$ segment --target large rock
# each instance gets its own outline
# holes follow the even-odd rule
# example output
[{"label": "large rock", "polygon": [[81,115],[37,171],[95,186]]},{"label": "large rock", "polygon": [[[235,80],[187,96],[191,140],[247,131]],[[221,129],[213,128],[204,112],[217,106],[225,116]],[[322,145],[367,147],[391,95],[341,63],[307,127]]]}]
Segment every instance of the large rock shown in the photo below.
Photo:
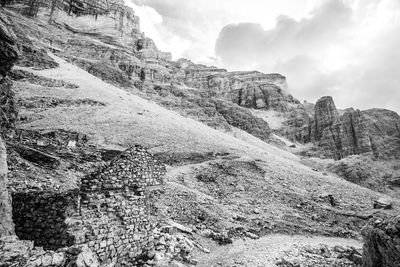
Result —
[{"label": "large rock", "polygon": [[363,257],[363,267],[396,267],[400,266],[400,215],[387,219],[373,219],[363,228],[362,233],[364,238]]},{"label": "large rock", "polygon": [[331,96],[324,96],[318,100],[314,108],[314,120],[311,131],[311,139],[316,141],[320,140],[323,134],[324,129],[330,126],[339,119],[339,114],[337,110],[334,102]]},{"label": "large rock", "polygon": [[6,149],[2,140],[0,138],[0,237],[14,234],[14,225],[12,221],[12,209],[10,196],[7,189],[7,162]]},{"label": "large rock", "polygon": [[400,157],[400,133],[399,129],[400,121],[400,116],[394,112],[380,109],[374,109],[362,111],[350,109],[345,112],[335,124],[324,129],[322,135],[319,145],[323,148],[325,155],[333,158],[340,159],[349,155],[372,152],[375,157],[386,158],[396,158]]},{"label": "large rock", "polygon": [[[3,135],[8,127],[12,127],[16,117],[13,95],[11,92],[11,82],[5,77],[18,57],[18,53],[15,44],[14,34],[9,29],[9,19],[0,13],[0,91],[0,123],[1,129],[0,131]],[[6,150],[3,142],[0,138],[0,236],[10,235],[14,233],[14,227],[12,221],[11,201],[7,189],[7,171]]]},{"label": "large rock", "polygon": [[331,126],[324,128],[322,134],[321,133],[320,146],[323,148],[326,155],[335,158],[339,159],[349,155],[360,154],[372,151],[372,148],[367,129],[366,121],[361,112],[357,110],[350,109],[344,113],[338,122]]}]

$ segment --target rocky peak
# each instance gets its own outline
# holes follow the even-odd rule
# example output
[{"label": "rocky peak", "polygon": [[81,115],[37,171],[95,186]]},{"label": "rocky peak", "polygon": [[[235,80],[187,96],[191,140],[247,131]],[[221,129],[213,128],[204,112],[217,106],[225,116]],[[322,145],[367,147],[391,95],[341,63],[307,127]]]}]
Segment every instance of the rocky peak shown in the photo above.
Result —
[{"label": "rocky peak", "polygon": [[322,133],[326,127],[328,127],[338,120],[339,116],[339,115],[332,97],[330,96],[324,96],[318,100],[314,108],[314,129],[315,133],[313,136],[312,140],[318,141],[322,138]]}]

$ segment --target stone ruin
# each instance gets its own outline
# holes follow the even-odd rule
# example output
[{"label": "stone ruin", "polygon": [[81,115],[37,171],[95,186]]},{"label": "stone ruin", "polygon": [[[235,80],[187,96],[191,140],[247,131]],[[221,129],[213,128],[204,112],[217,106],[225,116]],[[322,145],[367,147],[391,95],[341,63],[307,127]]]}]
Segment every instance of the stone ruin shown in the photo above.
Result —
[{"label": "stone ruin", "polygon": [[[156,224],[150,220],[150,207],[147,198],[149,190],[163,184],[162,177],[165,172],[165,166],[158,161],[142,147],[138,145],[130,148],[104,165],[98,170],[82,179],[78,189],[72,189],[66,192],[50,192],[36,191],[16,192],[12,194],[13,217],[16,235],[22,240],[33,240],[36,246],[40,246],[47,250],[60,250],[76,245],[87,248],[94,253],[102,264],[115,263],[119,266],[131,266],[131,262],[147,251],[153,248],[153,231]],[[32,266],[42,266],[40,263]]]}]

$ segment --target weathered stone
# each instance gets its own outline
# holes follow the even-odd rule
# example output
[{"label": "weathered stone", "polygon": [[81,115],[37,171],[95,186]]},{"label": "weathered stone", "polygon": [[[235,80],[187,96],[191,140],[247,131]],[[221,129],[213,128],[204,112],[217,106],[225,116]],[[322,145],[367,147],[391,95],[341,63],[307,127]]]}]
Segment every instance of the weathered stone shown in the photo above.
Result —
[{"label": "weathered stone", "polygon": [[374,201],[374,209],[392,209],[392,200],[388,198],[379,198],[378,200]]},{"label": "weathered stone", "polygon": [[12,221],[12,210],[11,201],[7,187],[7,175],[8,167],[7,169],[6,149],[3,142],[0,137],[0,237],[14,234],[14,225]]},{"label": "weathered stone", "polygon": [[333,100],[331,96],[326,96],[319,99],[316,104],[314,108],[314,119],[313,124],[311,130],[311,140],[315,141],[319,141],[323,134],[324,129],[330,126],[338,120],[339,114]]},{"label": "weathered stone", "polygon": [[393,217],[379,220],[371,219],[367,225],[363,228],[362,233],[364,238],[363,255],[363,267],[395,267],[400,266],[400,216],[395,216]]}]

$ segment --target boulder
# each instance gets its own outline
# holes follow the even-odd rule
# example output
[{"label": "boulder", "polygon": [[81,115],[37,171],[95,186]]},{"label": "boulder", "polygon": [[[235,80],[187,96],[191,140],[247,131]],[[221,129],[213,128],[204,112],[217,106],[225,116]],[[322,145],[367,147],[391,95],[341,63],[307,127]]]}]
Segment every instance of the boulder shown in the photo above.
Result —
[{"label": "boulder", "polygon": [[392,209],[392,203],[391,199],[387,198],[379,198],[378,200],[374,201],[374,209]]},{"label": "boulder", "polygon": [[367,225],[362,230],[362,234],[364,239],[363,254],[363,267],[395,267],[400,266],[400,216],[398,215],[393,217],[380,219],[371,219]]}]

